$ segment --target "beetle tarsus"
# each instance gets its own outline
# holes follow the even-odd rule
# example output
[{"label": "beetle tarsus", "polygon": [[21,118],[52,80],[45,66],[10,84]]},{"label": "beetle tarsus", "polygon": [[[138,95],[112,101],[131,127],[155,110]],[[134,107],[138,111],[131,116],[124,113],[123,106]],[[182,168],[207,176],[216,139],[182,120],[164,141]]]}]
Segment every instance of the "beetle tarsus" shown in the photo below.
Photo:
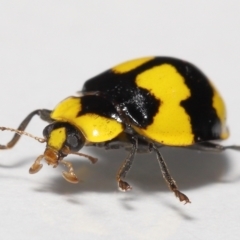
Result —
[{"label": "beetle tarsus", "polygon": [[78,183],[79,181],[77,177],[74,172],[70,172],[69,170],[69,172],[63,171],[62,174],[63,178],[67,181],[71,183]]},{"label": "beetle tarsus", "polygon": [[131,190],[132,188],[127,182],[120,180],[119,179],[118,184],[119,190],[124,192],[127,191]]},{"label": "beetle tarsus", "polygon": [[44,157],[44,155],[40,155],[35,161],[31,167],[30,166],[29,172],[30,174],[34,174],[40,171],[43,166],[40,162],[41,162],[41,161]]},{"label": "beetle tarsus", "polygon": [[179,202],[186,202],[183,204],[191,203],[191,202],[187,196],[178,190],[174,190],[174,193],[176,197],[181,201]]},{"label": "beetle tarsus", "polygon": [[69,169],[67,173],[67,171],[63,171],[62,174],[62,175],[64,178],[66,180],[71,183],[78,183],[79,181],[75,173],[74,174],[74,170],[71,163],[66,161],[61,161],[61,163],[67,167]]}]

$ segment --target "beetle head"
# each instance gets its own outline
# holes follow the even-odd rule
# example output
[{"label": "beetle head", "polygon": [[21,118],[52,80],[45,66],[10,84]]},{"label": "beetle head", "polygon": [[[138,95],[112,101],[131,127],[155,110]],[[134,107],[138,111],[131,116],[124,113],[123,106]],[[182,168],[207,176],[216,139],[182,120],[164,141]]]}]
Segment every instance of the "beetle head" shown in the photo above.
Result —
[{"label": "beetle head", "polygon": [[47,143],[47,145],[46,149],[44,153],[44,157],[48,164],[53,166],[57,165],[59,160],[61,160],[69,154],[72,153],[77,152],[83,147],[85,142],[85,138],[83,135],[77,128],[70,124],[66,122],[55,122],[45,127],[43,131],[43,135],[46,139]]},{"label": "beetle head", "polygon": [[77,183],[78,180],[75,174],[71,163],[63,160],[68,154],[73,154],[86,157],[94,164],[97,160],[97,159],[87,155],[78,152],[85,144],[86,140],[83,134],[74,126],[66,122],[54,122],[44,128],[43,134],[47,144],[44,154],[39,156],[35,161],[31,168],[29,170],[30,173],[35,173],[39,171],[42,167],[41,160],[44,158],[48,165],[52,165],[53,167],[57,167],[59,163],[63,164],[68,168],[68,172],[64,171],[63,176],[66,180],[72,183]]}]

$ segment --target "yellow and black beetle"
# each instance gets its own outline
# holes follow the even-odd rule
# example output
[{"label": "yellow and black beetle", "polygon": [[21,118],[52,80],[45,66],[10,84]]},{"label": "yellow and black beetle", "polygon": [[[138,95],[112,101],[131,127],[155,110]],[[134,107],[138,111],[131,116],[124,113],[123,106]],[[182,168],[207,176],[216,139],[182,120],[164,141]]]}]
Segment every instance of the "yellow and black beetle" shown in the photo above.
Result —
[{"label": "yellow and black beetle", "polygon": [[[216,89],[199,69],[190,63],[178,59],[167,57],[145,57],[123,63],[85,82],[79,96],[67,98],[58,104],[54,110],[39,109],[34,111],[27,116],[17,129],[2,127],[0,129],[14,131],[15,134],[10,142],[5,145],[0,145],[0,149],[12,148],[17,142],[21,135],[27,135],[47,144],[44,154],[38,157],[30,169],[30,173],[37,173],[42,167],[41,160],[45,159],[48,164],[55,167],[60,163],[64,164],[69,170],[63,172],[63,177],[68,181],[74,183],[78,182],[71,163],[63,160],[69,153],[87,157],[94,163],[96,158],[77,152],[84,146],[95,146],[107,149],[125,148],[129,153],[116,176],[119,188],[124,191],[131,189],[130,185],[123,180],[132,165],[136,153],[155,151],[163,176],[169,187],[181,201],[190,202],[187,196],[180,192],[165,163],[159,149],[164,146],[174,146],[194,149],[220,152],[228,148],[240,150],[240,146],[223,146],[210,142],[214,140],[222,140],[227,138],[229,134],[226,125],[226,113],[223,100]],[[43,131],[44,138],[35,137],[23,131],[34,115],[39,115],[41,119],[49,123]]]}]

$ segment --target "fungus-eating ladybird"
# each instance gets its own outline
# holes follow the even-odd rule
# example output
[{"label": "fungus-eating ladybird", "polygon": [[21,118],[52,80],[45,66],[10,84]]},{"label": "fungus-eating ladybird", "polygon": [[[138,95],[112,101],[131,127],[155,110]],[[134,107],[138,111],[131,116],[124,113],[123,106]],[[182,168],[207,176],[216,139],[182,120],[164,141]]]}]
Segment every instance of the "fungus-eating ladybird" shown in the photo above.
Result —
[{"label": "fungus-eating ladybird", "polygon": [[[62,101],[53,110],[39,109],[32,112],[25,118],[17,129],[0,127],[0,130],[8,130],[16,132],[11,141],[5,145],[0,145],[0,149],[8,149],[13,147],[18,141],[21,135],[26,135],[32,137],[41,142],[46,142],[45,152],[36,159],[30,169],[30,173],[37,173],[42,167],[41,161],[44,159],[49,165],[55,167],[60,163],[64,164],[68,170],[63,172],[63,177],[68,181],[74,183],[79,182],[71,163],[63,159],[69,154],[74,154],[86,157],[94,163],[97,159],[78,152],[83,146],[94,146],[109,149],[124,148],[129,151],[129,155],[125,159],[117,175],[117,180],[119,188],[124,191],[131,189],[130,185],[123,180],[131,167],[136,153],[155,151],[163,176],[169,187],[180,201],[190,202],[187,196],[180,192],[166,165],[159,149],[164,146],[174,146],[195,149],[220,152],[228,148],[240,151],[240,146],[223,146],[210,142],[214,140],[222,140],[227,138],[229,134],[226,125],[226,113],[224,103],[219,93],[204,74],[195,66],[185,61],[168,57],[146,57],[125,62],[90,79],[85,82],[79,96],[71,96]],[[49,123],[43,131],[44,138],[35,137],[24,131],[34,115],[38,115],[41,119]]]}]

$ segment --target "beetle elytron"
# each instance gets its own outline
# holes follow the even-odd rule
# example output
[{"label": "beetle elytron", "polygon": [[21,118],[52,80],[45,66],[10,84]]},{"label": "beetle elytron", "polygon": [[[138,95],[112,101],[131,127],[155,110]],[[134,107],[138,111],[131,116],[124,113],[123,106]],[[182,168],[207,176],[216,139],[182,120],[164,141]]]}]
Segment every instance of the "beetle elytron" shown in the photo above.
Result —
[{"label": "beetle elytron", "polygon": [[[106,149],[114,149],[122,147],[130,152],[122,165],[117,175],[117,180],[119,188],[124,191],[131,189],[130,185],[123,180],[130,168],[137,152],[155,152],[161,168],[162,174],[169,187],[180,201],[190,202],[187,196],[180,192],[165,163],[159,149],[164,146],[173,146],[220,152],[228,148],[239,150],[240,146],[223,146],[212,143],[211,140],[222,140],[227,138],[229,134],[226,125],[226,115],[224,103],[218,92],[203,73],[196,67],[190,63],[178,59],[167,57],[145,57],[123,63],[85,82],[78,97],[71,96],[59,103],[54,110],[39,109],[34,111],[27,116],[17,129],[2,127],[0,129],[14,131],[15,133],[11,141],[5,145],[0,145],[0,149],[8,149],[13,147],[18,141],[21,135],[27,135],[47,144],[44,154],[37,158],[30,169],[30,173],[37,173],[42,167],[42,159],[55,168],[61,162],[69,169],[63,172],[63,177],[68,181],[74,183],[79,182],[71,163],[63,160],[68,154],[75,154],[86,157],[94,163],[96,158],[77,152],[84,146],[91,146],[102,147]],[[41,119],[49,123],[43,131],[44,138],[35,137],[24,131],[34,115],[38,115]]]}]

